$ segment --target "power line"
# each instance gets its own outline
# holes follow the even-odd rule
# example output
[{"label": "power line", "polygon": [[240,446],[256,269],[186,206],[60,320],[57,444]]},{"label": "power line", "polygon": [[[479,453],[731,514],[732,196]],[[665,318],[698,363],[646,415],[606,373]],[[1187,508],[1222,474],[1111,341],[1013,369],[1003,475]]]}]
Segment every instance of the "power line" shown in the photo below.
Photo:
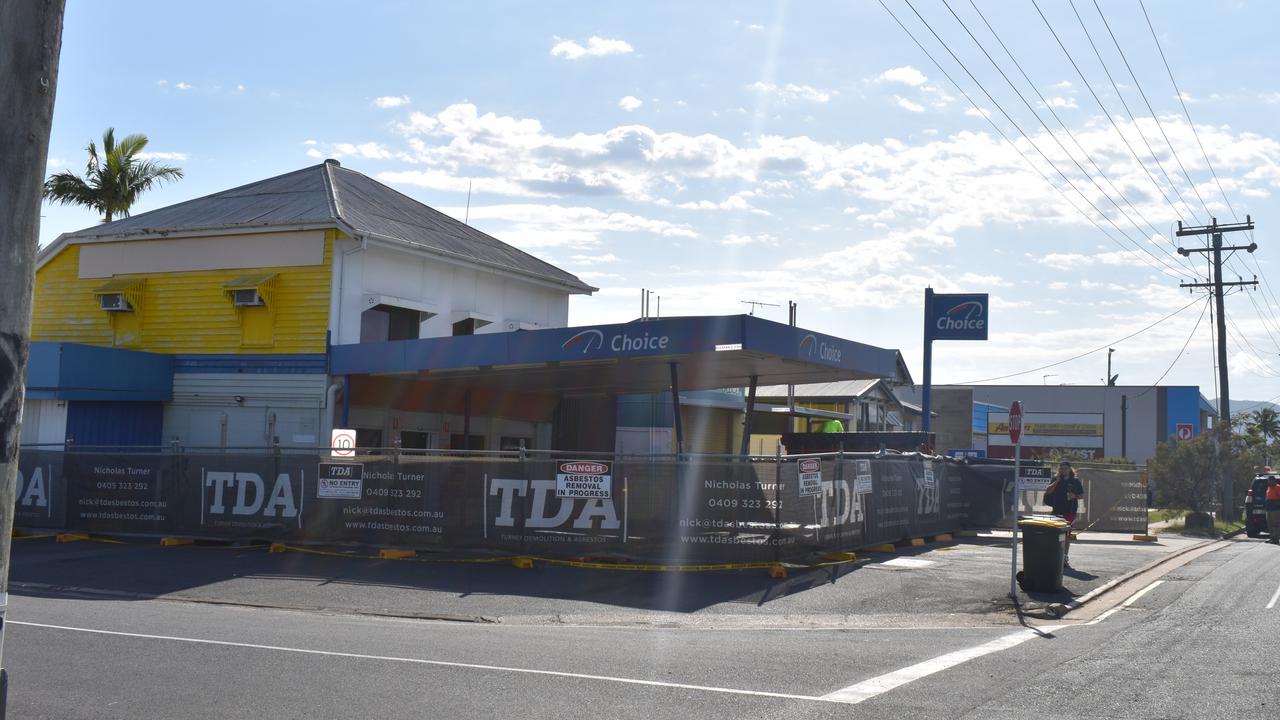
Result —
[{"label": "power line", "polygon": [[1198,198],[1207,215],[1212,214],[1191,177],[1179,157],[1157,114],[1151,104],[1110,25],[1097,0],[1092,0],[1094,5],[1139,93],[1165,141],[1173,158],[1178,165],[1189,186]]},{"label": "power line", "polygon": [[1142,392],[1135,396],[1135,399],[1148,393],[1159,385],[1181,358],[1195,335],[1209,307],[1210,303],[1206,298],[1205,306],[1195,325],[1177,355],[1160,377],[1152,383],[1152,385]]},{"label": "power line", "polygon": [[1203,144],[1189,113],[1182,91],[1179,89],[1169,64],[1148,13],[1143,0],[1139,0],[1139,3],[1154,41],[1175,91],[1186,118],[1208,167],[1227,206],[1231,213],[1234,220],[1238,221],[1238,217],[1206,152]]},{"label": "power line", "polygon": [[968,385],[996,381],[1032,373],[1062,365],[1115,346],[1147,331],[1176,316],[1201,300],[1197,299],[1139,330],[1123,337],[1087,351],[1059,361],[1026,370],[1009,374],[977,380],[967,381],[959,384]]},{"label": "power line", "polygon": [[[1087,171],[1043,120],[1039,114],[956,12],[947,0],[943,0],[943,4],[1009,86],[1067,157],[1093,186],[1132,224],[1141,231],[1139,225],[1128,214]],[[973,1],[969,0],[989,30],[1023,76],[1043,104],[1094,168],[1120,197],[1157,236],[1163,235],[1123,194],[1110,180],[1066,126],[1029,77]],[[1167,238],[1172,246],[1176,247],[1171,238]]]},{"label": "power line", "polygon": [[[1141,158],[1134,149],[1097,94],[1094,90],[1092,85],[1082,71],[1041,8],[1036,0],[1032,0],[1033,5],[1057,43],[1100,108],[1128,150],[1166,202],[1174,212],[1175,216],[1182,214]],[[1195,217],[1195,213],[1191,210],[1191,214]]]},{"label": "power line", "polygon": [[[1172,266],[1135,241],[1083,193],[1048,157],[1021,127],[975,77],[916,9],[910,0],[903,0],[952,58],[1018,132],[1058,175],[1096,212],[1140,251],[1144,253],[1177,275],[1186,276],[1186,272],[1180,268]],[[986,114],[967,92],[960,86],[882,0],[877,0],[880,4],[934,64],[1001,136],[1047,183],[1061,194],[1079,212],[1084,214],[1066,194],[1066,193],[1049,179]],[[1105,230],[1106,236],[1128,253],[1129,251]],[[1097,222],[1089,218],[1096,227]]]}]

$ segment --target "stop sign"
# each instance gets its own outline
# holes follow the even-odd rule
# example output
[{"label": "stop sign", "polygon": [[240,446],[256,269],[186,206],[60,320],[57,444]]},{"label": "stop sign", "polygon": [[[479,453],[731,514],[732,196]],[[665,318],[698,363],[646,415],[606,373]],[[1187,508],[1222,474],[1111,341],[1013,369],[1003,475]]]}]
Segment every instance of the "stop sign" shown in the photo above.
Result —
[{"label": "stop sign", "polygon": [[1010,441],[1016,445],[1020,443],[1023,421],[1023,409],[1020,401],[1014,401],[1009,412],[1009,419],[1008,424]]}]

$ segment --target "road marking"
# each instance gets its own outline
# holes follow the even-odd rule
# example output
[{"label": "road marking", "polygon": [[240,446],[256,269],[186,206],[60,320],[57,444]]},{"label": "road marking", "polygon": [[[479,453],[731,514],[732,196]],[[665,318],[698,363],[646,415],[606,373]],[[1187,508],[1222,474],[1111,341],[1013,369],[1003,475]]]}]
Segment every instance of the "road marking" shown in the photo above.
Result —
[{"label": "road marking", "polygon": [[1011,648],[1044,633],[1040,630],[1028,629],[1005,636],[984,644],[951,653],[861,682],[825,695],[820,699],[850,704],[857,704],[911,682],[942,671],[976,658]]},{"label": "road marking", "polygon": [[1276,606],[1278,601],[1280,601],[1280,587],[1278,587],[1275,593],[1271,598],[1269,602],[1266,606],[1268,610],[1272,609]]},{"label": "road marking", "polygon": [[8,621],[7,625],[14,625],[103,635],[242,648],[323,656],[415,664],[441,667],[460,668],[601,681],[625,684],[671,688],[728,694],[823,702],[841,702],[823,697],[719,687],[559,671],[402,657],[319,650],[270,645],[106,630],[20,621]]},{"label": "road marking", "polygon": [[1139,599],[1152,590],[1163,583],[1163,580],[1157,580],[1132,595],[1121,604],[1121,607],[1128,608]]}]

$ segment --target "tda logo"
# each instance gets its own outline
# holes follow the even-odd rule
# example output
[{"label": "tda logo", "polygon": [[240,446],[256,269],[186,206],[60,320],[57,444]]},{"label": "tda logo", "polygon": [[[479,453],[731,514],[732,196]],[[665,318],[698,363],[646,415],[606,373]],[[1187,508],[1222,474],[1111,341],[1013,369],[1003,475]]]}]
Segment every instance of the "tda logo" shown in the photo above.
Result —
[{"label": "tda logo", "polygon": [[295,518],[298,514],[293,485],[288,473],[279,473],[269,492],[263,479],[257,473],[243,472],[208,471],[204,483],[207,512],[211,515],[221,515]]},{"label": "tda logo", "polygon": [[48,509],[50,493],[49,483],[52,479],[52,469],[36,465],[25,474],[19,469],[17,476],[17,504],[19,508],[33,508]]},{"label": "tda logo", "polygon": [[562,498],[556,496],[557,482],[553,480],[495,479],[491,483],[488,494],[498,498],[498,510],[494,522],[494,526],[515,527],[515,518],[513,511],[516,497],[531,498],[520,503],[525,515],[523,524],[525,529],[544,529],[559,528],[572,521],[572,527],[579,530],[592,529],[598,519],[598,527],[602,530],[615,530],[621,528],[612,500],[604,498]]}]

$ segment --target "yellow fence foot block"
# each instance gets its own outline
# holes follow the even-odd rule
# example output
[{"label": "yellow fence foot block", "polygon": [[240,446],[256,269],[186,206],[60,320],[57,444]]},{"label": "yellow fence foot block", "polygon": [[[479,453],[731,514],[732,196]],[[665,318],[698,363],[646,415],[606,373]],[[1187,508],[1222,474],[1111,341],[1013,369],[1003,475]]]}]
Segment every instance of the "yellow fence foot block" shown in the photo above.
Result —
[{"label": "yellow fence foot block", "polygon": [[940,534],[933,537],[933,542],[949,542],[954,540],[953,534],[948,533],[943,533],[945,534]]},{"label": "yellow fence foot block", "polygon": [[85,533],[58,533],[55,537],[57,543],[66,543],[80,541],[86,541],[90,539],[89,535]]},{"label": "yellow fence foot block", "polygon": [[919,547],[923,546],[927,543],[924,538],[911,538],[909,545],[913,547]]},{"label": "yellow fence foot block", "polygon": [[528,557],[516,557],[511,560],[513,567],[520,569],[532,569],[534,565],[533,559]]},{"label": "yellow fence foot block", "polygon": [[163,547],[170,547],[187,545],[191,545],[194,541],[190,538],[168,537],[162,537],[159,544]]},{"label": "yellow fence foot block", "polygon": [[768,571],[771,578],[787,578],[787,570],[782,564],[774,564],[770,566]]},{"label": "yellow fence foot block", "polygon": [[856,554],[852,552],[832,552],[822,556],[822,560],[829,562],[851,562],[856,560],[857,558]]},{"label": "yellow fence foot block", "polygon": [[282,553],[287,552],[287,546],[282,543],[272,543],[269,548],[269,553]]},{"label": "yellow fence foot block", "polygon": [[1132,536],[1133,541],[1148,542],[1158,542],[1158,537],[1151,535],[1136,534]]},{"label": "yellow fence foot block", "polygon": [[896,546],[892,544],[880,544],[868,548],[869,552],[891,553],[896,551]]},{"label": "yellow fence foot block", "polygon": [[402,549],[380,549],[378,557],[381,559],[402,559],[413,558],[417,556],[416,550]]}]

